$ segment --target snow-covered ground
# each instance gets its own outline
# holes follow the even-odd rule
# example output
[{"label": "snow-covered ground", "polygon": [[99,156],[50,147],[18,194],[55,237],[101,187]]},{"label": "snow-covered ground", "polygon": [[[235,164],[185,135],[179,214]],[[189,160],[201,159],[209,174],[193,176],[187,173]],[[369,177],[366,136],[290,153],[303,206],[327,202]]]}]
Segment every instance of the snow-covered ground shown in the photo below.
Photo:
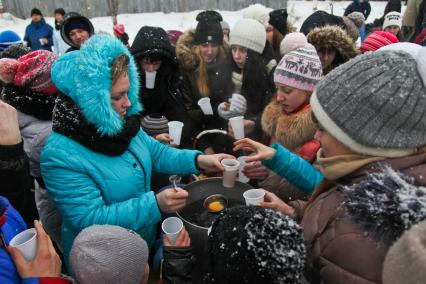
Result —
[{"label": "snow-covered ground", "polygon": [[[120,14],[118,17],[118,22],[124,24],[128,33],[130,38],[130,42],[132,42],[138,31],[143,25],[159,26],[167,30],[179,30],[184,31],[192,27],[195,27],[197,22],[195,21],[196,15],[201,11],[194,11],[183,13],[170,13],[166,14],[161,12],[151,13],[129,14]],[[288,1],[287,9],[290,16],[289,19],[298,29],[305,19],[314,11],[313,8],[315,1]],[[0,31],[9,29],[14,31],[23,37],[25,31],[25,27],[30,23],[30,19],[24,20],[15,17],[8,13],[0,14]],[[317,1],[317,9],[331,12],[330,2],[333,4],[333,13],[340,16],[343,15],[345,7],[349,5],[350,1],[335,2],[331,1]],[[90,19],[94,25],[96,31],[102,31],[112,33],[112,29],[113,25],[110,17],[99,17]],[[374,19],[382,16],[386,2],[371,2],[372,10],[367,22],[372,22]],[[229,23],[232,28],[236,21],[242,17],[242,10],[238,11],[220,11],[225,21]],[[54,17],[46,17],[46,21],[53,26],[54,21]],[[403,11],[406,8],[403,5]]]}]

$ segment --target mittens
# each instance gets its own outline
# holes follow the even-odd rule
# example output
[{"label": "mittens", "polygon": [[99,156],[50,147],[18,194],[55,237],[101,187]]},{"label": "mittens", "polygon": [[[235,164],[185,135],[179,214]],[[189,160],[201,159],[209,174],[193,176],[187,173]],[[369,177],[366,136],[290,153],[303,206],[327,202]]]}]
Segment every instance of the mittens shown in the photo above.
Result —
[{"label": "mittens", "polygon": [[245,98],[242,95],[238,94],[233,94],[233,98],[231,100],[230,98],[231,105],[227,110],[226,108],[226,104],[227,103],[223,102],[218,106],[218,112],[219,116],[226,120],[233,117],[240,116],[244,116],[247,106],[247,102]]}]

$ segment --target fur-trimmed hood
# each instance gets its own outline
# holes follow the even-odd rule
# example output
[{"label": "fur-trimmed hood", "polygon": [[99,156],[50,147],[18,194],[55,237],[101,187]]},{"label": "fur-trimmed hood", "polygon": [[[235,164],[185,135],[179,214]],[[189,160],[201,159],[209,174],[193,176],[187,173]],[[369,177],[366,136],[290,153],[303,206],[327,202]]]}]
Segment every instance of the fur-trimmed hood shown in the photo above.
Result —
[{"label": "fur-trimmed hood", "polygon": [[290,150],[294,150],[305,143],[313,139],[317,128],[317,126],[312,119],[312,111],[310,107],[305,108],[299,112],[289,116],[282,113],[282,106],[274,99],[266,107],[263,113],[261,122],[263,131],[274,140]]},{"label": "fur-trimmed hood", "polygon": [[319,28],[315,28],[308,33],[307,38],[308,42],[314,45],[317,50],[321,48],[332,48],[336,49],[340,58],[342,62],[338,62],[337,66],[349,60],[359,54],[355,44],[351,37],[341,28],[337,26],[326,26]]},{"label": "fur-trimmed hood", "polygon": [[124,121],[114,110],[111,103],[110,90],[112,84],[111,75],[111,64],[116,57],[121,54],[126,54],[129,58],[129,72],[130,87],[127,95],[132,105],[127,110],[127,116],[137,114],[143,109],[138,101],[139,83],[139,76],[137,72],[137,68],[133,58],[128,50],[121,42],[121,41],[110,35],[101,34],[93,36],[83,45],[80,51],[69,52],[62,56],[53,64],[51,72],[52,80],[60,91],[72,99],[82,111],[84,116],[89,122],[94,124],[99,132],[105,135],[112,136],[118,133],[122,129]]},{"label": "fur-trimmed hood", "polygon": [[426,187],[414,185],[414,179],[397,172],[390,167],[386,166],[377,173],[369,174],[366,179],[359,183],[348,187],[343,187],[343,191],[345,195],[345,206],[350,217],[358,227],[372,236],[374,240],[385,244],[390,245],[400,237],[407,230],[413,225],[425,219],[426,217]]}]

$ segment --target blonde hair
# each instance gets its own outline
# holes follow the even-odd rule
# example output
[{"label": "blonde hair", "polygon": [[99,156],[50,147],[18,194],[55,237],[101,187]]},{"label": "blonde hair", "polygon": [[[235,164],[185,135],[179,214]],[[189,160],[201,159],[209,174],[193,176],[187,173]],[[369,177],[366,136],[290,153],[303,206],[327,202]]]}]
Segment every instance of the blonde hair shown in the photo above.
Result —
[{"label": "blonde hair", "polygon": [[112,85],[114,85],[119,78],[123,75],[124,75],[128,74],[129,62],[129,57],[125,54],[121,54],[116,57],[112,63],[111,68],[111,73]]},{"label": "blonde hair", "polygon": [[[202,97],[208,97],[210,94],[209,85],[208,87],[209,80],[207,72],[207,64],[202,58],[199,45],[197,45],[193,47],[193,51],[196,56],[197,56],[197,60],[199,63],[198,68],[197,85],[199,92]],[[216,58],[217,58],[222,61],[224,60],[226,55],[225,51],[225,47],[222,45],[223,46],[219,46],[219,49],[218,54]]]}]

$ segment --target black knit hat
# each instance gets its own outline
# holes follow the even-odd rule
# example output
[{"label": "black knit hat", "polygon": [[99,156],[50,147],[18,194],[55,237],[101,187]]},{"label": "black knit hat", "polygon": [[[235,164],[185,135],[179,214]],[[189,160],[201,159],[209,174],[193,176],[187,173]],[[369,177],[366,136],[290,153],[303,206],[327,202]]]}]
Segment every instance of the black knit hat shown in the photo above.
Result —
[{"label": "black knit hat", "polygon": [[5,49],[4,50],[1,55],[0,57],[3,58],[8,58],[17,59],[23,56],[31,51],[32,50],[28,47],[26,47],[21,43],[17,44],[15,44],[11,45]]},{"label": "black knit hat", "polygon": [[305,255],[305,250],[301,228],[296,222],[288,217],[270,209],[265,209],[259,206],[238,206],[226,210],[217,218],[212,227],[208,240],[207,257],[208,261],[207,272],[204,282],[214,283],[300,283],[304,267]]},{"label": "black knit hat", "polygon": [[169,129],[168,128],[168,121],[166,117],[160,114],[152,114],[144,117],[142,121],[141,120],[141,125],[144,131],[149,134],[151,135],[164,133],[168,133]]},{"label": "black knit hat", "polygon": [[130,49],[133,56],[138,60],[142,58],[155,56],[156,57],[164,57],[173,63],[176,63],[174,52],[168,39],[168,36],[165,30],[160,27],[143,26],[139,31],[136,36]]},{"label": "black knit hat", "polygon": [[306,19],[303,23],[300,29],[300,32],[304,33],[306,35],[313,29],[317,27],[323,27],[327,25],[338,26],[345,30],[347,28],[346,27],[342,18],[328,13],[324,11],[316,11],[307,18]]},{"label": "black knit hat", "polygon": [[208,10],[202,12],[197,15],[196,19],[198,22],[195,32],[194,37],[194,44],[199,45],[197,44],[202,44],[210,42],[215,43],[222,46],[223,40],[223,31],[221,26],[222,16],[217,12],[212,10]]},{"label": "black knit hat", "polygon": [[66,14],[65,14],[63,23],[61,27],[61,36],[64,41],[70,46],[78,48],[72,41],[69,37],[69,34],[72,29],[80,28],[88,32],[91,37],[94,33],[94,28],[92,24],[89,19],[83,16],[76,12],[70,12]]},{"label": "black knit hat", "polygon": [[38,8],[33,8],[31,11],[31,16],[36,15],[38,15],[43,16],[41,12]]},{"label": "black knit hat", "polygon": [[288,33],[287,26],[287,20],[288,14],[286,9],[276,9],[278,10],[274,10],[269,13],[269,24],[271,25],[277,30],[284,36]]}]

